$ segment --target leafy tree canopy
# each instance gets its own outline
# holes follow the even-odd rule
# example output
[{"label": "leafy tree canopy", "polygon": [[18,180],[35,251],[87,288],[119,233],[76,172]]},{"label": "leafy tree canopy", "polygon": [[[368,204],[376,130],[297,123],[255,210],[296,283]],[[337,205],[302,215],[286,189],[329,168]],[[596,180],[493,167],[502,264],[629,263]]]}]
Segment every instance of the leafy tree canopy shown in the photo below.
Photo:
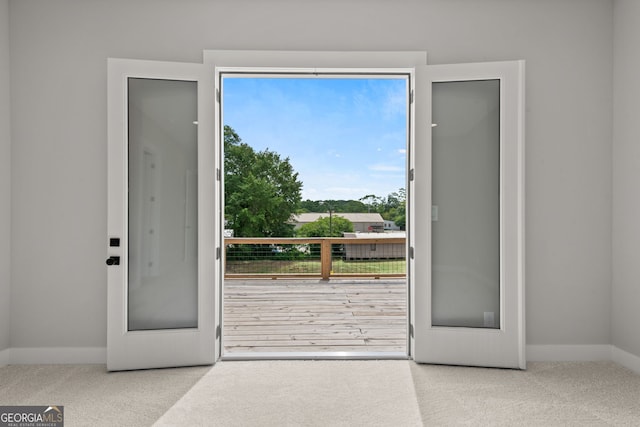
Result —
[{"label": "leafy tree canopy", "polygon": [[299,210],[302,185],[288,158],[282,159],[278,153],[267,150],[257,152],[250,146],[243,142],[232,127],[224,125],[225,210],[226,228],[233,229],[236,237],[289,237],[293,235],[293,226],[290,222],[291,216]]},{"label": "leafy tree canopy", "polygon": [[344,232],[354,232],[353,224],[348,220],[340,216],[334,215],[331,216],[321,217],[316,221],[302,225],[295,234],[300,237],[342,237]]},{"label": "leafy tree canopy", "polygon": [[367,212],[367,206],[360,201],[352,200],[329,200],[319,201],[305,200],[300,203],[301,212],[330,212],[328,211],[344,213],[358,213]]}]

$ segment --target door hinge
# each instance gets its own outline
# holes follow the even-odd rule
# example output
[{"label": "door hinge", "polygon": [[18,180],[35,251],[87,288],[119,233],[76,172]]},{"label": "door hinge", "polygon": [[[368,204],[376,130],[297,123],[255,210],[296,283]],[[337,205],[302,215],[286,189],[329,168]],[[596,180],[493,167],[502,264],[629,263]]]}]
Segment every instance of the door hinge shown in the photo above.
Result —
[{"label": "door hinge", "polygon": [[216,260],[220,259],[221,255],[221,249],[222,248],[218,247],[216,249]]},{"label": "door hinge", "polygon": [[216,334],[215,332],[216,339],[220,338],[221,334],[221,327],[219,324],[216,328]]},{"label": "door hinge", "polygon": [[219,104],[221,101],[221,97],[220,90],[218,89],[216,89],[216,100]]},{"label": "door hinge", "polygon": [[409,96],[409,103],[412,104],[414,103],[414,90],[411,90]]},{"label": "door hinge", "polygon": [[412,324],[409,324],[409,334],[411,338],[414,338],[414,328]]},{"label": "door hinge", "polygon": [[220,181],[221,179],[221,172],[220,168],[217,168],[216,171],[216,177],[217,181]]},{"label": "door hinge", "polygon": [[410,259],[414,259],[414,247],[409,247],[409,255]]},{"label": "door hinge", "polygon": [[414,168],[410,169],[408,175],[409,181],[414,181],[415,177],[414,169],[412,169]]}]

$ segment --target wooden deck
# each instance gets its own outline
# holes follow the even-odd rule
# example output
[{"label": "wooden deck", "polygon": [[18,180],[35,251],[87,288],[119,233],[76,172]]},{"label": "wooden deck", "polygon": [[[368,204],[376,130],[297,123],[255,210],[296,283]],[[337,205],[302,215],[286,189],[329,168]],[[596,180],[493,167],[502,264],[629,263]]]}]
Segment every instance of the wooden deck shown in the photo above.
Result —
[{"label": "wooden deck", "polygon": [[406,352],[407,326],[406,302],[407,298],[406,281],[402,279],[368,280],[327,280],[225,280],[224,291],[223,345],[225,355],[236,353],[261,352]]}]

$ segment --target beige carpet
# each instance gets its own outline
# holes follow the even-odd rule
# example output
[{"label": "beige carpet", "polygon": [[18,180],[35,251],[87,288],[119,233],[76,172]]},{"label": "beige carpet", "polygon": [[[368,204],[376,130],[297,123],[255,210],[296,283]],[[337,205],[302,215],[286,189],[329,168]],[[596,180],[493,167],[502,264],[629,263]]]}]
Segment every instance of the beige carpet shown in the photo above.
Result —
[{"label": "beige carpet", "polygon": [[168,369],[114,373],[107,373],[104,365],[46,366],[10,366],[0,368],[0,405],[42,405],[59,404],[65,406],[65,427],[84,426],[159,426],[284,426],[288,425],[333,426],[553,426],[640,426],[640,376],[611,362],[549,363],[529,363],[527,371],[420,365],[406,361],[279,361],[275,362],[222,362],[213,367]]},{"label": "beige carpet", "polygon": [[424,365],[419,365],[409,361],[327,361],[321,362],[280,361],[276,362],[222,362],[217,365],[157,422],[156,426],[411,426],[419,425],[432,426],[640,426],[640,376],[616,364],[607,362],[579,363],[530,363],[527,371]]},{"label": "beige carpet", "polygon": [[526,371],[423,365],[411,364],[410,366],[424,424],[430,426],[469,425],[474,426],[640,426],[640,376],[616,364],[608,362],[588,362],[564,363],[530,363]]},{"label": "beige carpet", "polygon": [[408,362],[404,361],[262,361],[258,362],[223,362],[218,364],[154,425],[159,426],[177,426],[181,425],[200,426],[422,426]]},{"label": "beige carpet", "polygon": [[212,367],[201,367],[139,371],[108,373],[104,365],[16,365],[0,367],[0,405],[64,405],[65,427],[84,426],[150,426],[191,388]]}]

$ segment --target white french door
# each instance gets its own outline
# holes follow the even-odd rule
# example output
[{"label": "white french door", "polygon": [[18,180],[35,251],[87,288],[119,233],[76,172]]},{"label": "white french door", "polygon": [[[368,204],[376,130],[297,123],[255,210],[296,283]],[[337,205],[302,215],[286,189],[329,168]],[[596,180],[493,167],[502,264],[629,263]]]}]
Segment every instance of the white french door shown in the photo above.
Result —
[{"label": "white french door", "polygon": [[518,368],[525,369],[524,312],[524,65],[521,61],[492,63],[426,66],[426,53],[326,52],[257,52],[205,51],[205,65],[112,59],[108,63],[108,265],[108,370],[118,370],[210,364],[219,356],[221,278],[222,208],[219,176],[221,130],[219,104],[215,103],[215,63],[225,67],[274,67],[296,73],[296,69],[324,67],[345,72],[374,67],[379,71],[411,68],[411,97],[408,154],[408,270],[410,318],[410,355],[416,362]]},{"label": "white french door", "polygon": [[411,235],[415,255],[410,271],[413,288],[413,356],[416,361],[426,363],[515,368],[525,369],[524,312],[524,98],[524,62],[507,62],[428,66],[420,68],[417,79],[417,99],[415,113],[417,141],[414,156],[415,179],[410,185],[413,219]]},{"label": "white french door", "polygon": [[218,353],[216,335],[216,313],[219,278],[216,256],[216,237],[219,230],[219,198],[215,172],[219,167],[214,131],[213,69],[200,64],[192,64],[110,59],[108,65],[108,317],[107,370],[121,370],[211,364]]}]

